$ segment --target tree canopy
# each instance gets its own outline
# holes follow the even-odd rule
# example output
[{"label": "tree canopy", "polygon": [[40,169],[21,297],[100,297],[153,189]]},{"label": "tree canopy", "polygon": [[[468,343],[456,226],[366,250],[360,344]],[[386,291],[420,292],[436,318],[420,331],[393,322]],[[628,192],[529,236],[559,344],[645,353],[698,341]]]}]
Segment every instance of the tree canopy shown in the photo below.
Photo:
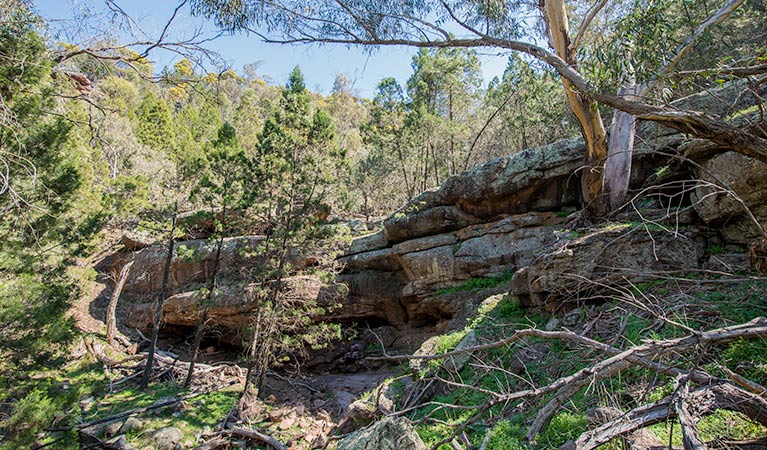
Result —
[{"label": "tree canopy", "polygon": [[[620,156],[608,157],[607,131],[597,107],[605,105],[642,119],[654,121],[767,162],[767,140],[762,132],[738,126],[700,111],[683,111],[665,106],[658,87],[670,88],[679,84],[677,79],[694,58],[696,75],[754,73],[765,73],[760,58],[764,52],[763,42],[746,37],[764,15],[764,5],[744,4],[744,0],[729,0],[717,9],[711,9],[706,2],[656,1],[615,1],[599,0],[590,5],[560,0],[547,0],[534,4],[516,1],[455,1],[433,0],[409,2],[391,1],[370,2],[361,0],[324,2],[193,0],[194,12],[213,18],[221,28],[252,32],[268,42],[297,43],[335,43],[357,45],[404,45],[426,48],[496,48],[518,52],[546,63],[561,76],[568,102],[579,123],[587,145],[587,164],[596,170],[606,162],[619,165]],[[716,54],[702,57],[694,51],[699,42],[726,31],[729,26],[739,29],[741,38],[733,45],[717,46]],[[602,171],[588,170],[583,175],[583,195],[586,202],[595,202],[603,192]],[[631,148],[627,138],[614,139],[613,152],[630,155]],[[727,21],[737,11],[738,21]],[[626,85],[635,86],[638,81],[640,87],[622,90]],[[633,119],[628,133],[633,137]]]}]

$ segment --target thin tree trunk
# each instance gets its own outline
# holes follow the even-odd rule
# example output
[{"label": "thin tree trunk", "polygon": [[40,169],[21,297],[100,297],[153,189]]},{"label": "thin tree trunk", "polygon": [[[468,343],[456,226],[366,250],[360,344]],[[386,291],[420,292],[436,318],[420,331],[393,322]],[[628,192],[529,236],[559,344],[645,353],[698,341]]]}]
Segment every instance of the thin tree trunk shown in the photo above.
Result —
[{"label": "thin tree trunk", "polygon": [[106,313],[107,341],[111,344],[115,343],[114,342],[117,331],[116,316],[116,310],[120,295],[126,281],[129,275],[131,267],[134,261],[130,261],[122,267],[110,300]]},{"label": "thin tree trunk", "polygon": [[[636,117],[630,113],[616,109],[611,127],[607,158],[605,162],[604,175],[604,192],[608,199],[610,210],[615,210],[621,207],[626,199],[630,179],[636,123]],[[658,75],[647,82],[637,85],[632,73],[628,73],[628,84],[617,93],[619,97],[639,98],[655,87],[665,74],[678,63],[691,49],[696,41],[710,28],[726,20],[746,0],[728,0],[726,4],[711,15],[684,40],[678,47],[673,58],[665,65],[658,70]],[[629,67],[630,72],[634,70]]]},{"label": "thin tree trunk", "polygon": [[[601,169],[607,154],[606,129],[599,113],[597,102],[591,98],[579,93],[567,78],[562,77],[562,81],[569,104],[580,124],[587,151],[584,169],[581,180],[581,185],[583,200],[592,214],[599,215],[603,213],[606,208],[605,201],[600,198],[602,191],[602,176]],[[544,17],[548,25],[550,43],[557,55],[574,70],[577,70],[577,61],[575,55],[575,49],[571,49],[568,35],[569,29],[566,7],[563,0],[544,0],[543,5]]]},{"label": "thin tree trunk", "polygon": [[[226,227],[226,218],[227,212],[225,204],[222,209],[221,229],[221,233],[219,238],[217,244],[213,267],[209,282],[209,286],[205,301],[203,305],[203,311],[195,333],[193,344],[193,352],[186,378],[184,384],[185,388],[189,386],[194,373],[194,369],[199,353],[200,344],[203,337],[207,322],[209,307],[212,301],[213,295],[216,285],[216,279],[220,263],[220,257],[224,239]],[[223,196],[226,197],[226,188]]]},{"label": "thin tree trunk", "polygon": [[174,205],[174,212],[168,239],[168,249],[161,288],[154,320],[152,334],[148,351],[147,361],[145,366],[144,373],[140,385],[140,389],[143,390],[147,388],[150,378],[154,360],[154,355],[163,313],[163,306],[165,301],[170,268],[174,250],[174,235],[177,222],[178,207],[176,202]]},{"label": "thin tree trunk", "polygon": [[[604,167],[604,192],[608,199],[610,211],[614,211],[621,207],[626,199],[631,175],[634,141],[636,126],[636,117],[621,110],[615,110],[611,127],[608,149],[608,155]],[[642,88],[635,85],[632,79],[627,86],[619,91],[619,95],[636,95]]]},{"label": "thin tree trunk", "polygon": [[[278,302],[288,253],[289,239],[291,229],[289,225],[293,223],[295,206],[294,199],[294,188],[291,175],[291,190],[289,203],[290,209],[287,218],[284,222],[286,225],[280,242],[278,264],[275,280],[271,286],[266,303],[272,306],[268,316],[264,317],[261,307],[257,317],[256,327],[251,344],[245,387],[240,398],[240,408],[243,409],[242,402],[248,401],[252,398],[257,398],[262,395],[268,369],[271,363],[272,353],[272,340],[277,331],[280,306]],[[261,332],[262,325],[266,328]]]},{"label": "thin tree trunk", "polygon": [[[196,361],[199,355],[199,349],[206,325],[208,317],[208,306],[205,305],[200,320],[196,329],[193,344],[193,352],[186,378],[184,383],[184,387],[188,387],[190,385],[194,372]],[[211,296],[209,293],[208,300]]]}]

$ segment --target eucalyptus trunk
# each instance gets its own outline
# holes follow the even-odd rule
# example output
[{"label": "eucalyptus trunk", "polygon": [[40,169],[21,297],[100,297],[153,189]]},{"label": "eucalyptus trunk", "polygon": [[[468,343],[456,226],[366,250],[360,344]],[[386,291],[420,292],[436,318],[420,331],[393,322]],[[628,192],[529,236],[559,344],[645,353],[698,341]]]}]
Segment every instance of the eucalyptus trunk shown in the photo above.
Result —
[{"label": "eucalyptus trunk", "polygon": [[[577,90],[567,78],[561,77],[568,103],[581,126],[581,130],[586,144],[585,167],[582,174],[581,183],[582,196],[588,211],[596,215],[603,215],[607,209],[606,201],[602,195],[603,189],[603,180],[602,167],[607,155],[607,133],[598,109],[598,105],[596,101]],[[556,54],[570,66],[573,70],[577,70],[577,59],[575,53],[575,49],[571,48],[569,36],[569,27],[566,9],[563,0],[544,0],[543,5],[543,14],[548,26],[550,43]]]}]

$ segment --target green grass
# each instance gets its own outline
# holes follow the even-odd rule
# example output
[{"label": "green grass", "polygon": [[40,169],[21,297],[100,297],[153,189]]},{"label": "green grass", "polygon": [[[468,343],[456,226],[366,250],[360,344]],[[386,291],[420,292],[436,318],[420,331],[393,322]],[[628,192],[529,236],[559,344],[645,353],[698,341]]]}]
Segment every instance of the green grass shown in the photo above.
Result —
[{"label": "green grass", "polygon": [[493,277],[473,278],[459,285],[447,288],[439,289],[436,293],[436,295],[444,295],[467,291],[471,291],[481,289],[486,289],[496,287],[511,280],[514,274],[510,271],[506,270],[502,274]]},{"label": "green grass", "polygon": [[[145,423],[142,430],[132,431],[127,434],[128,441],[139,448],[151,444],[150,439],[152,431],[165,427],[172,426],[181,430],[185,437],[183,441],[189,441],[194,442],[194,432],[206,428],[213,429],[227,414],[237,398],[237,392],[224,390],[205,394],[187,401],[188,407],[184,409],[175,410],[173,405],[136,416]],[[90,420],[106,417],[135,408],[149,406],[161,399],[168,399],[184,395],[188,393],[182,386],[170,382],[153,385],[144,392],[135,387],[131,387],[117,393],[105,395],[99,398],[99,402],[86,412]]]},{"label": "green grass", "polygon": [[712,255],[719,255],[725,253],[725,249],[721,246],[717,245],[711,245],[707,248],[707,252]]},{"label": "green grass", "polygon": [[[515,405],[498,405],[486,413],[483,420],[468,427],[466,433],[473,445],[479,446],[486,434],[490,434],[488,448],[507,450],[539,450],[556,448],[566,441],[577,438],[587,427],[585,411],[595,406],[618,405],[625,411],[641,404],[658,400],[672,393],[674,380],[643,368],[633,367],[584,388],[570,399],[563,412],[553,418],[551,424],[530,444],[523,439],[537,411],[548,400],[545,396],[520,408]],[[766,315],[767,282],[760,280],[735,284],[700,284],[680,285],[664,279],[650,279],[634,285],[634,291],[655,299],[671,319],[696,329],[708,329],[748,321],[759,315]],[[456,377],[463,383],[488,390],[511,392],[534,385],[540,387],[592,364],[601,354],[555,340],[526,339],[525,348],[540,345],[545,349],[540,357],[527,360],[522,372],[516,375],[466,366]],[[508,296],[483,304],[469,327],[475,331],[479,342],[492,342],[509,336],[516,329],[544,326],[549,318],[546,314],[522,308],[515,298]],[[750,379],[763,384],[767,383],[767,340],[734,341],[726,346],[710,349],[707,357],[714,361],[705,367],[717,374],[718,364],[722,364]],[[669,324],[661,324],[645,313],[628,308],[623,314],[626,322],[622,337],[615,345],[624,348],[640,344],[647,339],[668,339],[684,335],[687,331]],[[472,415],[474,410],[439,409],[435,405],[421,409],[410,416],[414,420],[422,420],[416,429],[428,447],[449,435],[453,428]],[[718,412],[701,422],[700,426],[706,440],[722,437],[743,439],[764,436],[767,430],[734,413]],[[488,394],[469,389],[456,389],[433,398],[435,402],[468,406],[484,404],[489,398]],[[484,362],[511,369],[519,346],[492,348],[481,355]],[[440,343],[440,351],[449,351],[466,335],[464,331],[446,335]],[[665,442],[669,435],[670,424],[657,424],[651,429]],[[668,302],[669,295],[685,294],[683,304]],[[619,450],[622,444],[616,441],[606,444],[604,449]],[[604,330],[599,340],[613,339],[610,330]],[[620,321],[615,319],[611,323],[616,333]],[[680,429],[676,425],[674,441]]]},{"label": "green grass", "polygon": [[[752,421],[740,413],[724,410],[717,410],[712,414],[703,418],[697,423],[701,438],[705,443],[716,439],[739,440],[748,440],[762,437],[767,434],[767,428]],[[682,447],[682,440],[681,427],[678,421],[655,424],[649,428],[661,441],[666,443],[670,441],[676,447]]]}]

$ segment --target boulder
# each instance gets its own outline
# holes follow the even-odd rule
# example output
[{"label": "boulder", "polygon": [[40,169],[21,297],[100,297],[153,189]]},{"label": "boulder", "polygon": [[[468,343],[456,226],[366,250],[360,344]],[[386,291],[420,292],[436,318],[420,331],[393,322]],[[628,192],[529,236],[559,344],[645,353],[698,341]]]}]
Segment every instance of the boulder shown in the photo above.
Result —
[{"label": "boulder", "polygon": [[358,431],[340,440],[337,446],[337,450],[426,450],[426,446],[417,434],[414,428],[409,421],[401,417],[386,417],[369,428]]},{"label": "boulder", "polygon": [[166,427],[155,431],[152,435],[152,439],[158,450],[174,450],[182,440],[184,436],[182,431],[175,427]]},{"label": "boulder", "polygon": [[358,237],[352,240],[350,247],[346,255],[351,255],[386,248],[388,245],[388,241],[383,230],[376,231],[377,232]]},{"label": "boulder", "polygon": [[335,434],[347,434],[366,426],[378,418],[381,414],[376,410],[375,404],[365,399],[359,399],[350,404],[348,410],[343,418],[335,429]]},{"label": "boulder", "polygon": [[573,299],[573,293],[579,293],[575,298],[585,301],[598,299],[609,290],[608,285],[617,280],[630,279],[636,281],[655,273],[671,271],[683,271],[698,268],[705,255],[706,240],[697,230],[689,229],[677,233],[631,226],[627,224],[595,230],[581,237],[572,236],[541,249],[532,264],[517,271],[512,278],[512,294],[518,297],[523,306],[542,306],[551,311],[563,306],[561,302]]},{"label": "boulder", "polygon": [[[739,244],[747,244],[762,235],[744,207],[748,208],[762,227],[767,226],[767,164],[734,152],[726,152],[701,163],[695,174],[702,181],[695,189],[693,201],[698,214],[707,224],[721,228],[722,235],[727,242]],[[736,199],[729,191],[730,189],[741,201]]]}]

